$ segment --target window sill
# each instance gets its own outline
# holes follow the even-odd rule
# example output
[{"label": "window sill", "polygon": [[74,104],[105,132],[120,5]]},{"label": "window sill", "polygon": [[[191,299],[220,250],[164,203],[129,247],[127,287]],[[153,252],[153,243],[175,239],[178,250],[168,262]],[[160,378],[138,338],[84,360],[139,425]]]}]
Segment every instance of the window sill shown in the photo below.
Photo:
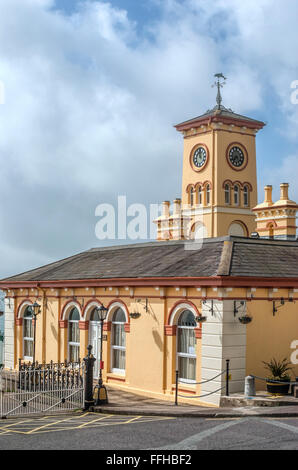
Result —
[{"label": "window sill", "polygon": [[108,375],[106,377],[108,382],[110,380],[113,381],[126,382],[126,378],[125,374],[121,374],[112,372],[106,374]]}]

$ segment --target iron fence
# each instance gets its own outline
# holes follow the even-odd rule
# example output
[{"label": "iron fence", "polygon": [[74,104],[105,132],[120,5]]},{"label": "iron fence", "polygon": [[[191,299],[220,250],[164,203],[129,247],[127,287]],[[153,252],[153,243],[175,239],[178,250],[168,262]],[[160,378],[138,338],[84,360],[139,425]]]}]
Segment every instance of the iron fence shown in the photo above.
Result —
[{"label": "iron fence", "polygon": [[75,363],[52,363],[48,364],[28,363],[23,363],[19,361],[19,371],[9,371],[2,369],[0,373],[0,413],[2,417],[40,413],[40,414],[63,411],[70,411],[76,409],[82,408],[84,404],[84,363],[79,362]]}]

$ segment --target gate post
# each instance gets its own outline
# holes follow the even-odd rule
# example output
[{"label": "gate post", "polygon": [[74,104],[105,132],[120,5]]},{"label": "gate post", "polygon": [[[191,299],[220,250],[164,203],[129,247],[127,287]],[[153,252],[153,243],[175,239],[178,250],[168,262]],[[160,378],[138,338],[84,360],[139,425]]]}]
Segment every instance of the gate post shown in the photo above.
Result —
[{"label": "gate post", "polygon": [[85,391],[84,389],[85,395],[85,406],[84,411],[88,410],[90,406],[94,405],[93,392],[93,371],[95,360],[94,356],[91,354],[92,348],[91,344],[87,348],[88,352],[87,356],[83,359],[85,363]]}]

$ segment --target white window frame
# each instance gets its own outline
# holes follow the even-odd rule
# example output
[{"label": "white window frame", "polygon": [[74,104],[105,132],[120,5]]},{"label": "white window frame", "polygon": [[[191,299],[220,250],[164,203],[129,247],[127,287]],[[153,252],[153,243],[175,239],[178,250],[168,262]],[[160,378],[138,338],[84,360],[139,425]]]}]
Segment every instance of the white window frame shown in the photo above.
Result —
[{"label": "white window frame", "polygon": [[[70,323],[75,323],[78,325],[79,337],[80,338],[79,320],[68,320],[68,342],[67,340],[68,346],[68,359],[69,363],[71,359],[70,352],[70,346],[74,346],[78,347],[79,352],[78,356],[78,360],[80,357],[80,342],[76,342],[72,341],[69,340],[70,336]],[[72,308],[70,314],[71,314],[73,310]],[[75,306],[74,308],[76,308]]]},{"label": "white window frame", "polygon": [[[24,313],[23,320],[23,359],[27,361],[33,361],[33,356],[26,356],[24,355],[25,349],[25,342],[27,341],[32,342],[33,346],[33,351],[34,349],[34,332],[33,317],[33,313],[30,317],[25,316],[27,310],[29,306],[27,306]],[[25,330],[25,320],[31,320],[32,326],[32,338],[30,337],[26,337],[24,336]]]},{"label": "white window frame", "polygon": [[231,190],[230,185],[226,184],[225,185],[225,190],[224,188],[225,196],[225,203],[226,205],[230,205],[231,203]]},{"label": "white window frame", "polygon": [[198,188],[198,204],[201,206],[203,203],[203,194],[202,187],[201,184]]},{"label": "white window frame", "polygon": [[[250,206],[249,205],[249,189],[247,185],[245,185],[243,191],[243,205],[246,207]],[[247,198],[247,203],[246,201]]]},{"label": "white window frame", "polygon": [[240,189],[238,185],[234,185],[234,204],[235,206],[239,206],[240,204]]},{"label": "white window frame", "polygon": [[206,187],[206,204],[208,207],[211,203],[211,189],[210,184],[207,184]]},{"label": "white window frame", "polygon": [[[124,328],[125,322],[117,322],[112,320],[112,324],[111,345],[111,362],[112,366],[111,370],[113,374],[114,373],[118,375],[123,375],[123,377],[126,373],[126,334],[124,329],[125,337],[125,346],[122,346],[114,345],[114,325],[123,325],[123,329]],[[125,368],[123,369],[115,368],[114,365],[114,353],[113,355],[114,350],[120,350],[125,351]],[[122,308],[123,313],[126,318],[125,313]],[[113,315],[113,317],[116,311],[116,309]]]},{"label": "white window frame", "polygon": [[[177,368],[178,370],[179,358],[180,357],[184,357],[190,359],[195,359],[196,361],[196,367],[197,365],[197,354],[182,353],[178,351],[179,341],[179,329],[183,329],[194,330],[195,326],[192,327],[188,326],[182,326],[178,324],[180,316],[184,313],[184,309],[179,316],[177,323],[176,347],[176,360]],[[184,383],[195,384],[196,382],[196,377],[194,380],[188,379],[181,377]]]}]

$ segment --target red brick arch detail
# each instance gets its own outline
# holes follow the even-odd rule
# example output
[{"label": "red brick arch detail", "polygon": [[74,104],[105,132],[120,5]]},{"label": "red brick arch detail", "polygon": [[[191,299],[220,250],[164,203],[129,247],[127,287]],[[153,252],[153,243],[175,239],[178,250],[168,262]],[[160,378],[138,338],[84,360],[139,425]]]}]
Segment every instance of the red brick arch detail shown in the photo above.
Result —
[{"label": "red brick arch detail", "polygon": [[230,180],[225,180],[223,183],[223,189],[225,189],[225,185],[227,185],[228,184],[231,188],[233,186],[233,182]]},{"label": "red brick arch detail", "polygon": [[203,183],[201,182],[197,182],[195,185],[195,191],[197,191],[200,186],[202,188],[203,187]]},{"label": "red brick arch detail", "polygon": [[233,186],[237,185],[238,187],[239,185],[240,189],[243,189],[243,185],[240,181],[236,180],[237,181],[233,182]]},{"label": "red brick arch detail", "polygon": [[129,311],[127,305],[121,300],[117,298],[111,301],[110,301],[107,307],[109,310],[111,306],[111,305],[115,303],[121,304],[123,307],[125,311],[126,315],[128,319],[127,324],[130,324],[130,320]]},{"label": "red brick arch detail", "polygon": [[29,298],[28,298],[24,300],[23,300],[18,307],[16,315],[17,320],[18,319],[23,317],[20,317],[20,313],[22,309],[25,305],[28,306],[29,306],[29,304],[33,305],[34,302]]},{"label": "red brick arch detail", "polygon": [[246,185],[249,189],[249,191],[252,191],[253,189],[252,185],[251,184],[251,183],[245,181],[243,184],[243,190]]},{"label": "red brick arch detail", "polygon": [[211,191],[213,188],[213,186],[211,181],[207,180],[208,181],[204,181],[203,184],[203,188],[206,188],[208,184],[209,184]]},{"label": "red brick arch detail", "polygon": [[273,228],[278,228],[278,225],[275,220],[271,220],[267,222],[266,227],[267,229],[271,227],[270,226],[274,225],[273,226]]},{"label": "red brick arch detail", "polygon": [[249,236],[249,232],[248,228],[244,222],[240,220],[233,220],[230,225],[229,228],[232,224],[236,223],[235,224],[237,223],[241,225],[244,229],[246,231],[246,235],[247,237]]},{"label": "red brick arch detail", "polygon": [[86,303],[86,304],[82,310],[82,316],[85,320],[85,317],[86,311],[89,305],[93,303],[98,303],[99,305],[103,305],[101,301],[99,299],[95,298],[94,298],[90,300]]},{"label": "red brick arch detail", "polygon": [[193,184],[188,184],[187,188],[186,186],[186,191],[188,194],[190,190],[193,189],[194,191],[195,187]]},{"label": "red brick arch detail", "polygon": [[170,325],[170,320],[174,310],[177,309],[175,308],[181,304],[187,304],[194,309],[198,316],[200,313],[196,305],[191,302],[192,301],[181,299],[181,300],[177,301],[173,306],[170,311],[167,318],[167,324],[166,326]]},{"label": "red brick arch detail", "polygon": [[69,299],[63,305],[61,309],[59,317],[59,321],[62,321],[64,312],[68,305],[72,303],[77,304],[80,308],[81,313],[83,314],[83,311],[82,306],[77,300]]}]

